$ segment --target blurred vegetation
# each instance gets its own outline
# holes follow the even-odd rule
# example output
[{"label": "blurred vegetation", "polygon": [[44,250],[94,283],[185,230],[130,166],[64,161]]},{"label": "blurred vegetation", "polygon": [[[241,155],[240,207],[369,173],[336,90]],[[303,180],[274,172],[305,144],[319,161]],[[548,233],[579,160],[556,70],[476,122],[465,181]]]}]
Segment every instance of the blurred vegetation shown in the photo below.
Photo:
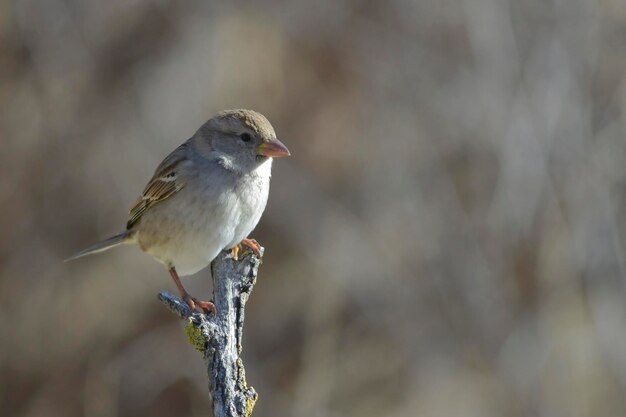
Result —
[{"label": "blurred vegetation", "polygon": [[[268,208],[254,235],[267,249],[258,284],[249,304],[244,349],[249,383],[261,394],[254,416],[510,416],[614,416],[626,414],[626,274],[624,262],[626,188],[626,5],[623,1],[402,0],[386,2],[330,1],[211,2],[23,0],[0,2],[0,231],[0,415],[27,417],[206,416],[210,411],[202,361],[186,341],[181,324],[156,299],[156,292],[173,287],[163,268],[136,248],[123,248],[65,265],[62,258],[123,228],[129,208],[161,159],[219,109],[250,107],[267,115],[294,156],[276,162]],[[185,280],[196,295],[210,292],[209,271]]]}]

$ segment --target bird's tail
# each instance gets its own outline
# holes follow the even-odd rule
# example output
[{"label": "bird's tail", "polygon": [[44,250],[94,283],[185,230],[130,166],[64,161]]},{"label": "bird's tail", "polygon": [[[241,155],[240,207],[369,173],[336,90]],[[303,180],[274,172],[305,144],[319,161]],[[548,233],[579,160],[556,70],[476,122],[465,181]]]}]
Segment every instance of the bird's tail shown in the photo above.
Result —
[{"label": "bird's tail", "polygon": [[121,244],[126,243],[131,243],[132,231],[128,230],[125,231],[95,244],[73,255],[65,260],[65,262],[71,261],[85,256],[104,251]]}]

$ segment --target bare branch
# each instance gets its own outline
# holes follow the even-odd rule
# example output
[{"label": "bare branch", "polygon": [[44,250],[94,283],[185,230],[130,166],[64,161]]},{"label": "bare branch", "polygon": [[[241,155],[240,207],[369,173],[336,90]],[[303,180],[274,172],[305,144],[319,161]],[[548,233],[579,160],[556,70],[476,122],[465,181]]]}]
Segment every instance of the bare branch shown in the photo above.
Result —
[{"label": "bare branch", "polygon": [[214,417],[233,417],[250,416],[258,396],[253,388],[247,386],[244,367],[240,356],[242,349],[241,345],[245,314],[245,305],[256,281],[260,259],[251,253],[247,253],[239,262],[230,258],[227,252],[221,252],[211,265],[213,279],[214,303],[218,312],[216,316],[191,311],[187,304],[179,298],[167,292],[161,292],[158,297],[175,314],[188,321],[185,330],[192,345],[203,354],[207,368],[209,389],[213,402]]}]

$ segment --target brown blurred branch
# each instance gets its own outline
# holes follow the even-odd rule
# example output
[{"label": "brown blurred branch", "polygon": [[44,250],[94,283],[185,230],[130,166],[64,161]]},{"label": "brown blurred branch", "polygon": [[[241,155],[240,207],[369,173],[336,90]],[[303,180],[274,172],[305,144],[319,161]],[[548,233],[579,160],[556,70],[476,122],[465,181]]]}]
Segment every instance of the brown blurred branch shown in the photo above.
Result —
[{"label": "brown blurred branch", "polygon": [[239,262],[229,258],[227,252],[221,252],[211,265],[214,291],[214,301],[218,315],[207,315],[197,312],[191,312],[187,304],[177,297],[164,291],[159,294],[159,299],[165,303],[169,309],[183,319],[189,320],[185,330],[193,346],[203,353],[208,372],[209,388],[213,401],[213,412],[215,417],[237,417],[250,416],[258,395],[253,388],[247,386],[244,367],[240,356],[242,349],[241,343],[243,331],[245,305],[256,281],[260,259],[253,254],[246,254]]}]

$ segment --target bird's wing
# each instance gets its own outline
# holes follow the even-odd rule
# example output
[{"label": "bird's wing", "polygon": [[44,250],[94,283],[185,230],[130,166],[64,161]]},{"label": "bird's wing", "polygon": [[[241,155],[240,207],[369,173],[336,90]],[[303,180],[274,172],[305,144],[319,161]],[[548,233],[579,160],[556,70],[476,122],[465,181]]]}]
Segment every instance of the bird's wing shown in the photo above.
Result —
[{"label": "bird's wing", "polygon": [[131,229],[141,218],[148,209],[170,197],[182,189],[185,185],[185,180],[182,178],[180,170],[182,163],[187,159],[185,157],[187,144],[183,144],[169,154],[157,168],[153,176],[146,186],[142,194],[131,207],[127,224],[127,229]]}]

